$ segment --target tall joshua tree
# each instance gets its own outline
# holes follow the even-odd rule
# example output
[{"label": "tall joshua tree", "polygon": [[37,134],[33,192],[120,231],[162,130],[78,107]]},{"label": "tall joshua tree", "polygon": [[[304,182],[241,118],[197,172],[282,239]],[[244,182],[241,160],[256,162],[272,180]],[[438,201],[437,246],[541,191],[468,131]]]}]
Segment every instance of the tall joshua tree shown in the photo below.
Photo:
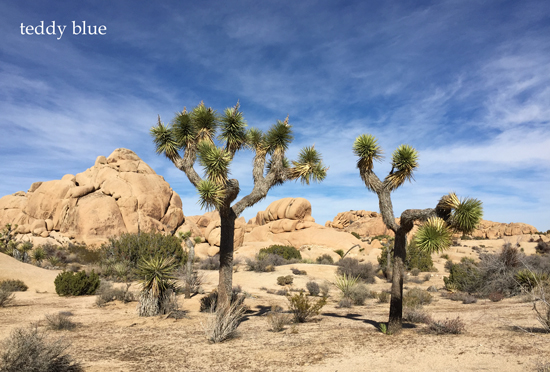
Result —
[{"label": "tall joshua tree", "polygon": [[373,161],[382,161],[383,153],[374,136],[370,135],[360,135],[353,144],[353,151],[359,158],[357,165],[362,179],[369,190],[377,194],[379,201],[379,206],[383,221],[387,227],[395,233],[393,257],[391,298],[388,331],[395,334],[402,329],[402,305],[404,264],[406,257],[407,234],[412,230],[415,221],[422,222],[414,240],[420,248],[431,253],[447,249],[451,245],[453,232],[470,233],[475,229],[482,217],[482,202],[476,199],[466,198],[461,200],[453,193],[443,196],[439,201],[435,208],[421,209],[408,209],[402,213],[398,224],[395,220],[391,198],[391,192],[403,185],[405,181],[413,179],[413,172],[418,166],[418,153],[414,148],[408,145],[401,145],[392,153],[392,169],[382,182],[373,171]]},{"label": "tall joshua tree", "polygon": [[[255,128],[248,129],[238,102],[233,108],[227,108],[221,116],[202,102],[189,112],[185,109],[176,115],[169,125],[163,124],[158,118],[158,124],[150,129],[159,154],[164,154],[179,169],[184,172],[189,180],[198,191],[202,208],[218,210],[221,220],[220,266],[219,278],[218,299],[220,304],[229,305],[232,283],[235,220],[246,208],[254,205],[265,197],[270,189],[289,180],[300,180],[308,185],[311,180],[319,182],[325,178],[327,170],[322,163],[320,155],[313,146],[302,148],[297,160],[291,162],[285,157],[285,153],[293,139],[291,128],[287,117],[285,121],[278,121],[265,133]],[[252,191],[233,204],[239,193],[239,181],[229,178],[231,164],[236,152],[249,147],[254,153],[252,175],[254,183]],[[197,160],[204,170],[204,178],[197,173],[194,167]]]}]

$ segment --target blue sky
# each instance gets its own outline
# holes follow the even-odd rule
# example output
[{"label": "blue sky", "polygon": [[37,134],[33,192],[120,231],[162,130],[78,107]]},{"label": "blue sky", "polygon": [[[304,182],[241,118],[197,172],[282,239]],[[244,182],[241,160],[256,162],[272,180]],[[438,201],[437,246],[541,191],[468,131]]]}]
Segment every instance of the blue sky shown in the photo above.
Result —
[{"label": "blue sky", "polygon": [[[392,194],[396,217],[405,209],[434,207],[440,197],[450,191],[483,200],[486,219],[502,222],[525,222],[545,231],[550,228],[550,3],[546,0],[500,1],[167,1],[52,1],[3,1],[0,7],[0,196],[28,189],[32,182],[61,178],[66,173],[76,174],[92,166],[98,154],[107,156],[118,147],[131,148],[169,182],[182,198],[185,215],[201,214],[197,194],[185,176],[166,159],[155,154],[149,131],[159,114],[168,123],[177,111],[197,105],[201,101],[219,111],[240,101],[248,125],[267,130],[272,123],[289,115],[295,138],[288,154],[292,159],[303,146],[314,144],[330,167],[327,179],[322,184],[307,186],[292,182],[272,189],[266,200],[243,212],[247,220],[278,198],[292,196],[310,199],[318,224],[332,219],[339,212],[355,209],[378,210],[378,199],[364,187],[355,166],[356,160],[351,150],[354,139],[365,132],[375,135],[387,156],[385,162],[375,165],[375,171],[381,179],[390,171],[389,159],[394,149],[403,142],[419,150],[420,164],[414,180]],[[240,180],[242,197],[252,189],[251,153],[241,152],[232,164],[232,176]],[[62,35],[21,35],[21,24],[36,26],[42,21],[47,25],[68,25]],[[72,22],[106,26],[106,35],[73,35]]]}]

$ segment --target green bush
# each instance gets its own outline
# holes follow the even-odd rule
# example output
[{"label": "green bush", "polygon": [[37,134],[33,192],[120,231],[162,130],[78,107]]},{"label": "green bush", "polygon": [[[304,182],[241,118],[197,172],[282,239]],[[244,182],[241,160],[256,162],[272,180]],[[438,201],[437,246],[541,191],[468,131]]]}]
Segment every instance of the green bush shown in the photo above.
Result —
[{"label": "green bush", "polygon": [[403,295],[403,306],[410,308],[418,308],[431,303],[433,299],[432,295],[427,291],[421,289],[417,287],[409,290]]},{"label": "green bush", "polygon": [[290,262],[281,256],[276,254],[268,253],[266,254],[258,254],[255,259],[246,259],[247,266],[249,270],[257,272],[271,272],[275,270],[275,266],[285,265]]},{"label": "green bush", "polygon": [[324,297],[320,298],[317,302],[310,302],[309,297],[310,296],[304,295],[303,291],[300,291],[300,293],[293,296],[287,296],[289,303],[289,307],[291,312],[293,313],[295,322],[300,323],[306,322],[306,321],[310,316],[319,314],[320,310],[326,303],[326,298]]},{"label": "green bush", "polygon": [[316,260],[317,264],[330,265],[334,264],[334,261],[332,257],[328,254],[324,254],[316,258]]},{"label": "green bush", "polygon": [[88,275],[83,271],[76,273],[65,271],[57,275],[54,282],[57,294],[61,296],[69,295],[70,296],[93,295],[99,286],[100,282],[99,276],[93,271]]},{"label": "green bush", "polygon": [[361,263],[355,258],[346,257],[342,259],[337,262],[338,267],[337,272],[338,275],[346,275],[349,277],[357,277],[367,283],[374,283],[375,271],[374,266],[370,263]]},{"label": "green bush", "polygon": [[340,256],[342,258],[343,258],[345,253],[344,252],[342,249],[337,249],[339,250],[334,250],[334,252]]},{"label": "green bush", "polygon": [[287,285],[291,285],[293,282],[293,277],[292,275],[289,275],[285,276],[281,276],[277,278],[277,284],[282,286]]},{"label": "green bush", "polygon": [[173,257],[177,265],[184,265],[187,259],[187,254],[182,248],[181,243],[181,239],[175,236],[167,235],[157,232],[142,233],[135,234],[125,233],[117,238],[110,238],[108,243],[101,246],[102,262],[128,262],[132,269],[136,269],[139,261],[143,259],[148,260],[154,257],[168,258]]},{"label": "green bush", "polygon": [[474,262],[468,260],[464,260],[461,262],[456,264],[452,264],[450,268],[450,273],[449,277],[444,277],[445,287],[449,290],[457,290],[462,292],[466,292],[470,294],[478,291],[482,284],[482,277],[479,268]]},{"label": "green bush", "polygon": [[361,236],[356,232],[351,232],[351,234],[355,237],[360,240],[361,238]]},{"label": "green bush", "polygon": [[0,290],[3,290],[9,292],[14,292],[19,291],[23,292],[27,290],[28,286],[22,281],[17,279],[16,280],[8,279],[9,280],[4,280],[0,282]]},{"label": "green bush", "polygon": [[262,259],[264,255],[270,254],[274,254],[282,257],[286,260],[290,260],[295,259],[300,260],[302,259],[301,254],[295,247],[291,246],[276,245],[272,245],[272,246],[265,248],[260,249],[258,256],[259,259]]},{"label": "green bush", "polygon": [[407,256],[405,264],[408,270],[418,269],[423,272],[432,271],[434,268],[433,261],[430,253],[419,248],[415,243],[413,239],[407,246]]}]

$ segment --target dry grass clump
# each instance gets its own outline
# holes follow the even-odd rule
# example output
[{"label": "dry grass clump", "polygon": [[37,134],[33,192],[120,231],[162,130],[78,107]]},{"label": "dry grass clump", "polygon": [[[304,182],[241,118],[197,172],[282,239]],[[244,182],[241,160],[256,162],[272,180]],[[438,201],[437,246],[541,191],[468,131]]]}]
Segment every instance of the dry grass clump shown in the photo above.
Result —
[{"label": "dry grass clump", "polygon": [[70,355],[66,353],[68,344],[59,339],[53,340],[48,339],[45,333],[39,332],[36,326],[28,328],[19,328],[14,330],[8,339],[4,341],[0,357],[0,371],[5,372],[78,372],[83,371],[82,367],[79,363],[74,361]]},{"label": "dry grass clump", "polygon": [[453,301],[460,301],[464,304],[468,304],[477,303],[477,298],[474,296],[467,293],[461,292],[454,292],[444,296]]},{"label": "dry grass clump", "polygon": [[445,334],[462,334],[465,330],[465,325],[463,321],[458,317],[454,319],[446,319],[442,321],[436,321],[434,320],[428,324],[428,326],[426,330],[428,333],[440,335]]},{"label": "dry grass clump", "polygon": [[367,298],[372,298],[372,293],[365,284],[361,283],[359,283],[352,287],[349,293],[350,298],[353,303],[354,304],[352,305],[363,306]]},{"label": "dry grass clump", "polygon": [[237,327],[239,326],[246,311],[246,308],[243,303],[244,299],[244,296],[239,296],[243,299],[232,302],[230,306],[220,306],[215,310],[211,309],[209,317],[207,321],[203,326],[205,334],[208,340],[213,343],[218,343],[233,338],[237,335]]},{"label": "dry grass clump", "polygon": [[290,324],[291,318],[289,314],[283,313],[281,308],[277,306],[273,306],[268,314],[267,313],[266,320],[270,330],[274,332],[279,332],[283,330],[286,325]]},{"label": "dry grass clump", "polygon": [[428,324],[432,322],[433,321],[430,315],[420,308],[405,308],[403,311],[403,320],[406,321],[413,323],[419,323]]},{"label": "dry grass clump", "polygon": [[7,279],[0,282],[0,290],[8,291],[9,292],[25,291],[29,288],[28,287],[23,281],[17,279],[15,280],[11,279]]},{"label": "dry grass clump", "polygon": [[313,281],[308,281],[310,282],[306,283],[306,288],[309,292],[311,296],[318,296],[320,292],[320,289],[319,284]]},{"label": "dry grass clump", "polygon": [[0,289],[0,307],[4,307],[12,303],[15,297],[15,296],[11,291],[7,291],[2,289]]},{"label": "dry grass clump", "polygon": [[405,307],[414,308],[423,306],[429,304],[433,301],[433,296],[427,291],[416,287],[409,290],[404,294],[403,299],[403,306]]},{"label": "dry grass clump", "polygon": [[135,293],[129,291],[130,283],[127,283],[125,289],[121,288],[114,288],[110,282],[102,281],[98,290],[97,289],[96,306],[101,307],[108,303],[117,300],[126,303],[136,301]]},{"label": "dry grass clump", "polygon": [[56,314],[49,314],[45,315],[46,324],[48,329],[57,331],[62,330],[71,330],[76,327],[76,323],[72,322],[69,318],[73,314],[69,312],[60,312]]},{"label": "dry grass clump", "polygon": [[390,299],[390,294],[387,292],[382,291],[376,295],[379,302],[382,303],[389,303]]}]

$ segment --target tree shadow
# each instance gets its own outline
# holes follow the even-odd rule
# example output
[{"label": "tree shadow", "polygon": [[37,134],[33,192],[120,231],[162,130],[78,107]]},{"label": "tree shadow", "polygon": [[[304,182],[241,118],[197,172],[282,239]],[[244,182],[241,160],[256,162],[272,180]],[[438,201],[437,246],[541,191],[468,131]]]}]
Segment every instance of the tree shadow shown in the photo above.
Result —
[{"label": "tree shadow", "polygon": [[[375,329],[379,330],[381,324],[387,324],[387,322],[379,322],[374,320],[368,319],[363,319],[361,314],[350,313],[343,315],[335,313],[322,313],[321,315],[329,317],[342,318],[348,319],[356,321],[360,321],[364,323],[372,325]],[[402,324],[403,329],[413,329],[418,327],[415,324],[407,323]]]},{"label": "tree shadow", "polygon": [[255,308],[258,310],[250,309],[246,310],[246,311],[242,319],[242,322],[249,320],[250,317],[254,317],[263,316],[269,312],[271,311],[271,306],[257,305]]}]

